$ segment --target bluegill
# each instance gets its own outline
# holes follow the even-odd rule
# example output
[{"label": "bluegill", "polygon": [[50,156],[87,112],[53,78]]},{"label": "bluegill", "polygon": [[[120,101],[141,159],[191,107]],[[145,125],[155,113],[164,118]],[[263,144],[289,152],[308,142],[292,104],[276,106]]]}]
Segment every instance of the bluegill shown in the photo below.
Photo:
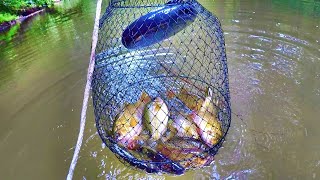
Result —
[{"label": "bluegill", "polygon": [[184,103],[184,105],[190,109],[190,110],[197,111],[200,109],[204,101],[202,98],[196,95],[189,92],[184,88],[181,88],[180,92],[176,95],[176,96],[180,101]]},{"label": "bluegill", "polygon": [[144,111],[144,123],[148,131],[150,132],[151,136],[151,140],[156,141],[160,139],[164,134],[167,130],[167,126],[169,117],[169,111],[167,106],[165,102],[159,97],[157,97],[156,99],[147,104],[147,105]]},{"label": "bluegill", "polygon": [[178,161],[185,168],[197,167],[201,167],[207,165],[211,163],[213,159],[213,157],[207,154],[204,156],[202,155],[203,151],[205,151],[206,146],[204,145],[199,141],[194,139],[188,138],[175,138],[163,143],[159,143],[157,147],[157,151],[174,161]]},{"label": "bluegill", "polygon": [[149,163],[149,162],[138,159],[132,154],[116,144],[111,144],[109,147],[111,151],[117,154],[133,167],[136,167],[144,170],[149,173],[156,173],[165,172],[174,174],[179,175],[183,174],[185,172],[185,168],[182,167],[179,163],[171,161],[171,160],[164,156],[159,153],[155,152],[152,150],[141,147],[136,148],[136,152],[148,154],[146,155],[155,162],[166,162],[164,163]]},{"label": "bluegill", "polygon": [[[206,97],[202,98],[199,96],[188,92],[185,88],[181,88],[180,92],[177,94],[171,91],[168,92],[168,98],[176,98],[183,102],[185,106],[189,108],[193,112],[184,118],[190,120],[196,124],[197,126],[198,133],[203,141],[210,147],[218,143],[222,136],[222,131],[221,126],[218,120],[218,107],[219,101],[217,100],[214,102],[212,89],[208,87],[206,90]],[[175,126],[177,127],[180,125],[178,124]],[[183,122],[182,118],[179,119]],[[181,121],[180,124],[184,124]],[[184,129],[180,129],[181,132]]]},{"label": "bluegill", "polygon": [[121,144],[129,149],[134,149],[136,145],[136,141],[138,138],[143,128],[142,123],[143,109],[145,108],[146,104],[150,102],[152,100],[151,99],[147,93],[143,92],[140,98],[136,103],[132,104],[127,104],[122,110],[116,117],[113,128],[113,132],[115,140]]},{"label": "bluegill", "polygon": [[199,133],[203,141],[210,147],[212,147],[218,143],[222,136],[223,135],[221,125],[216,116],[211,115],[213,114],[207,113],[201,113],[197,115],[197,114],[194,113],[190,116],[192,117],[194,122],[196,123],[199,128]]},{"label": "bluegill", "polygon": [[178,161],[188,158],[192,157],[195,155],[200,153],[205,150],[206,146],[205,146],[198,140],[190,138],[182,138],[176,137],[172,139],[171,139],[166,142],[161,142],[157,144],[156,150],[166,156],[170,158],[171,160]]},{"label": "bluegill", "polygon": [[198,129],[198,128],[192,121],[189,116],[185,115],[183,115],[179,114],[174,120],[172,124],[172,125],[176,130],[177,131],[176,135],[180,137],[187,137],[197,139],[199,138]]},{"label": "bluegill", "polygon": [[185,170],[178,162],[175,162],[170,159],[162,154],[151,149],[146,147],[142,147],[138,150],[141,152],[144,154],[145,154],[154,162],[159,162],[156,166],[157,168],[163,172],[179,175],[183,174]]},{"label": "bluegill", "polygon": [[193,121],[199,128],[199,133],[203,141],[210,147],[212,147],[219,142],[223,134],[220,122],[218,121],[217,108],[213,103],[212,100],[212,92],[209,88],[207,97],[206,97],[201,106],[197,112],[193,112],[190,116]]},{"label": "bluegill", "polygon": [[217,144],[220,140],[222,136],[222,130],[220,122],[218,120],[218,116],[216,110],[210,108],[214,107],[211,100],[209,101],[210,98],[206,98],[206,99],[198,112],[193,112],[190,116],[193,120],[193,121],[199,128],[199,133],[201,137],[202,140],[210,147],[212,147]]}]

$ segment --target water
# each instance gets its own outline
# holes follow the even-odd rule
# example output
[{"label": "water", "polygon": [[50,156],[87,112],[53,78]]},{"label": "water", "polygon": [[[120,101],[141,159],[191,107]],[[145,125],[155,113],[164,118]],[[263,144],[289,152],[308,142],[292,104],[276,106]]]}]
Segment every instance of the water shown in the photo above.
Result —
[{"label": "water", "polygon": [[[295,1],[265,1],[231,0],[213,1],[199,1],[220,18],[225,34],[228,59],[230,86],[233,112],[241,116],[233,116],[232,125],[223,148],[219,151],[214,164],[210,167],[188,172],[175,179],[208,179],[212,178],[231,179],[320,179],[320,147],[319,143],[320,89],[320,2],[315,0]],[[0,169],[1,179],[62,179],[66,176],[73,152],[78,132],[80,112],[88,62],[95,9],[95,2],[83,0],[76,9],[62,13],[48,13],[37,17],[21,27],[18,33],[12,40],[0,43],[0,112],[1,116],[0,127]],[[169,176],[147,175],[140,171],[131,169],[121,164],[117,159],[102,143],[96,132],[92,106],[89,106],[84,142],[75,173],[75,179],[135,179],[139,178],[174,179]]]}]

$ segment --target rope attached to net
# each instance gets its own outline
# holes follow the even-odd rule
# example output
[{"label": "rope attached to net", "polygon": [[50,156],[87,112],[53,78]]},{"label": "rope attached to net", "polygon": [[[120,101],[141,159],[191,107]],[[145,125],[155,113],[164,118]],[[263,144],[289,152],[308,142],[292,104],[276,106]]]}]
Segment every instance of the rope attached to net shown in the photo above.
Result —
[{"label": "rope attached to net", "polygon": [[84,93],[84,97],[83,102],[81,114],[80,127],[79,133],[72,160],[67,177],[67,180],[72,180],[76,164],[79,157],[79,154],[81,147],[83,139],[84,132],[86,119],[86,115],[88,104],[88,100],[89,98],[92,79],[92,75],[94,70],[95,60],[95,51],[98,39],[99,22],[101,10],[102,2],[102,0],[98,0],[97,3],[95,21],[92,39],[91,53],[87,76],[87,80]]}]

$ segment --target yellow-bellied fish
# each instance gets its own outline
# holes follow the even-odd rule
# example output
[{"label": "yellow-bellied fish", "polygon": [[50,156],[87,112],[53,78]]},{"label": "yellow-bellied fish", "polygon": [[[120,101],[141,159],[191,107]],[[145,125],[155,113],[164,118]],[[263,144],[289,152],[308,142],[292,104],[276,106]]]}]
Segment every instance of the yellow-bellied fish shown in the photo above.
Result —
[{"label": "yellow-bellied fish", "polygon": [[208,166],[213,162],[214,158],[214,157],[208,154],[206,154],[206,155],[202,157],[196,156],[191,158],[187,161],[181,163],[181,165],[185,168],[202,168],[200,167]]},{"label": "yellow-bellied fish", "polygon": [[199,141],[194,139],[182,138],[174,138],[164,143],[159,143],[156,148],[157,151],[174,161],[179,161],[184,168],[187,168],[202,167],[211,163],[213,159],[213,157],[209,155],[208,154],[204,156],[200,156],[205,149],[205,145],[203,144]]},{"label": "yellow-bellied fish", "polygon": [[191,158],[192,157],[199,154],[205,150],[202,143],[198,140],[185,138],[180,138],[174,137],[176,138],[171,139],[164,143],[162,142],[158,143],[156,147],[156,150],[166,156],[172,160],[176,161],[180,161]]},{"label": "yellow-bellied fish", "polygon": [[144,111],[144,123],[146,127],[149,131],[151,135],[151,140],[157,141],[158,140],[163,136],[167,129],[167,127],[169,116],[169,111],[167,106],[165,102],[159,97],[156,98],[156,99],[152,101],[148,104],[147,105]]},{"label": "yellow-bellied fish", "polygon": [[216,117],[209,113],[202,113],[198,114],[192,113],[191,116],[193,120],[197,125],[199,128],[199,133],[203,141],[210,147],[211,147],[218,143],[220,139],[222,136],[222,131],[221,126],[219,122]]},{"label": "yellow-bellied fish", "polygon": [[219,141],[222,136],[222,131],[221,126],[218,120],[217,110],[218,102],[214,106],[213,99],[213,93],[212,89],[208,87],[206,91],[206,96],[204,99],[196,95],[189,92],[184,88],[181,88],[180,92],[176,95],[172,92],[168,93],[169,98],[177,98],[185,104],[189,109],[193,111],[187,119],[191,119],[197,125],[198,129],[198,133],[201,137],[201,138],[207,145],[211,147]]},{"label": "yellow-bellied fish", "polygon": [[178,99],[184,103],[186,107],[187,107],[191,110],[197,111],[201,108],[201,104],[202,106],[204,100],[198,96],[188,92],[185,88],[181,88],[181,89],[178,95],[177,96]]},{"label": "yellow-bellied fish", "polygon": [[185,137],[197,139],[199,138],[198,129],[198,127],[192,122],[192,118],[191,120],[190,117],[183,115],[179,114],[174,120],[172,124],[172,125],[176,130],[177,131],[176,135],[180,137]]},{"label": "yellow-bellied fish", "polygon": [[152,100],[151,99],[147,93],[143,92],[140,98],[136,103],[132,104],[127,104],[120,113],[116,116],[116,120],[113,127],[114,136],[115,140],[121,144],[129,149],[134,149],[136,145],[136,141],[138,137],[142,130],[142,123],[143,109],[145,108],[146,104],[150,102]]},{"label": "yellow-bellied fish", "polygon": [[217,109],[213,103],[212,100],[212,90],[208,88],[208,94],[200,108],[198,112],[193,112],[190,116],[197,125],[199,128],[199,133],[203,141],[210,147],[211,147],[218,143],[222,136],[222,132],[221,125],[218,120],[217,113]]}]

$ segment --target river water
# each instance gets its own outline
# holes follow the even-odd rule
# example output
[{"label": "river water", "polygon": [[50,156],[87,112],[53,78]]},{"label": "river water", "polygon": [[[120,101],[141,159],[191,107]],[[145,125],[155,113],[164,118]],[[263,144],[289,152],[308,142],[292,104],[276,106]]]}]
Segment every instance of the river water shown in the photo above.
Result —
[{"label": "river water", "polygon": [[[320,66],[320,2],[316,0],[293,1],[289,0],[257,1],[242,0],[206,1],[202,0],[201,3],[208,9],[216,14],[221,21],[225,34],[228,61],[232,109],[234,113],[230,130],[223,148],[219,152],[212,166],[191,171],[175,179],[320,179],[320,130]],[[90,0],[82,0],[76,8],[58,13],[45,13],[30,20],[21,26],[17,34],[10,40],[0,41],[0,171],[1,179],[65,179],[72,157],[79,127],[79,119],[88,62],[95,9],[95,2]],[[75,179],[173,179],[172,176],[147,175],[143,172],[126,167],[105,147],[96,131],[91,101],[87,118],[84,141],[75,173]]]}]

